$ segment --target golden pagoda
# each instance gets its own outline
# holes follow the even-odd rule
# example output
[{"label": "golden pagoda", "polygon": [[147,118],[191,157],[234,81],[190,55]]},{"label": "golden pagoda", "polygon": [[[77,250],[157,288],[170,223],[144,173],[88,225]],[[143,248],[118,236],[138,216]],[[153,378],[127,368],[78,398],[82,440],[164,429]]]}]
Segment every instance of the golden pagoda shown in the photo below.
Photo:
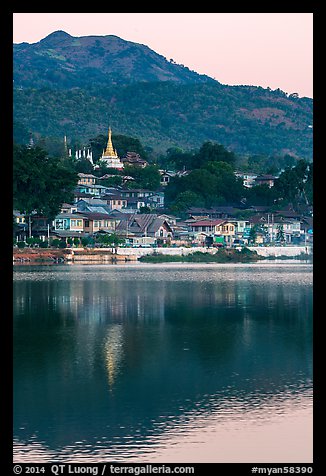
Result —
[{"label": "golden pagoda", "polygon": [[106,149],[103,153],[100,160],[104,161],[106,166],[110,168],[114,168],[121,169],[123,168],[123,164],[120,160],[118,156],[117,151],[113,148],[112,139],[112,134],[111,127],[109,127],[108,134],[108,140]]},{"label": "golden pagoda", "polygon": [[118,157],[116,150],[114,150],[112,143],[112,137],[111,139],[112,133],[111,129],[109,126],[108,136],[108,140],[106,149],[103,155],[103,156],[107,157],[111,157],[116,158]]}]

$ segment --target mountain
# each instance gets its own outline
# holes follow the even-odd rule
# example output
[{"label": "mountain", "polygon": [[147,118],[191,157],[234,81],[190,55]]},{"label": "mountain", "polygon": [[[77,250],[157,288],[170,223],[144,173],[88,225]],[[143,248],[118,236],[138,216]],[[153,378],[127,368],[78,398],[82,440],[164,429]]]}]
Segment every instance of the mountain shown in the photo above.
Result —
[{"label": "mountain", "polygon": [[14,119],[16,131],[27,130],[35,134],[58,137],[67,136],[70,142],[79,141],[86,144],[90,138],[100,134],[106,134],[109,122],[114,134],[123,134],[138,138],[142,143],[158,152],[165,152],[168,147],[180,147],[186,150],[197,148],[206,140],[220,143],[237,153],[248,154],[282,155],[289,154],[311,160],[313,142],[312,125],[313,99],[300,98],[295,95],[288,95],[279,89],[274,91],[255,86],[229,86],[169,61],[146,46],[126,41],[115,36],[92,36],[75,38],[59,30],[35,44],[22,43],[14,46]]},{"label": "mountain", "polygon": [[13,51],[14,67],[14,84],[18,87],[55,87],[56,89],[88,86],[95,83],[99,85],[118,84],[125,84],[143,81],[174,81],[180,83],[215,81],[213,79],[190,70],[186,67],[174,63],[156,53],[147,46],[124,40],[114,35],[74,37],[62,31],[56,31],[37,43],[33,44],[23,43],[14,45]]}]

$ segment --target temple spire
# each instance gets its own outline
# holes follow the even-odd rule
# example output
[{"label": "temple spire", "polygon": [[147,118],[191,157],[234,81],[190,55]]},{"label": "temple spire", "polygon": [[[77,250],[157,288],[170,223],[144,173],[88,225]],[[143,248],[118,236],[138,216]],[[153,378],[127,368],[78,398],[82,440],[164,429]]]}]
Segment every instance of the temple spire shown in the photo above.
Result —
[{"label": "temple spire", "polygon": [[113,147],[112,142],[112,134],[111,127],[109,127],[108,134],[108,140],[106,149],[103,155],[106,157],[112,157],[116,158],[117,156],[117,154]]},{"label": "temple spire", "polygon": [[106,149],[103,153],[101,157],[101,161],[109,168],[123,169],[124,166],[119,157],[116,150],[113,148],[111,127],[109,127],[108,132],[108,140]]}]

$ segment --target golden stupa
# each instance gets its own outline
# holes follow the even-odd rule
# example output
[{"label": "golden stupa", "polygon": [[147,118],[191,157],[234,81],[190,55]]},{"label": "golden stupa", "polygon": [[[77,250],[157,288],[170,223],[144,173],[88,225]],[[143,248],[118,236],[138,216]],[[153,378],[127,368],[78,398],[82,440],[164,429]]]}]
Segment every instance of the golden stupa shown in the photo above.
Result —
[{"label": "golden stupa", "polygon": [[112,168],[121,169],[125,166],[123,164],[118,156],[117,151],[113,148],[112,139],[112,134],[111,127],[109,127],[108,134],[108,140],[106,149],[103,153],[101,157],[101,160],[106,163],[105,164],[107,167]]}]

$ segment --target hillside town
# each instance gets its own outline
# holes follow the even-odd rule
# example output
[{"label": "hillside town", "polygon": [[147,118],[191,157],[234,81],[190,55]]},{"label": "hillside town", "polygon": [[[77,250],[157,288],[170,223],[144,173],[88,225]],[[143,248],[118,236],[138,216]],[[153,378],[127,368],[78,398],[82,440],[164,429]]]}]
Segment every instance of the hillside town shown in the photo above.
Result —
[{"label": "hillside town", "polygon": [[[28,218],[20,210],[14,209],[14,245],[22,247],[27,246],[103,246],[110,243],[122,246],[137,247],[186,246],[190,247],[207,246],[232,248],[237,246],[258,245],[264,246],[313,245],[313,214],[312,207],[306,207],[303,213],[298,213],[288,206],[270,212],[270,207],[260,205],[248,207],[243,203],[212,207],[189,207],[182,217],[176,216],[165,207],[165,189],[173,176],[183,176],[190,172],[184,170],[178,171],[160,170],[160,186],[158,190],[139,189],[130,187],[134,177],[122,175],[122,186],[107,186],[102,183],[115,175],[108,174],[98,177],[91,173],[78,173],[78,182],[73,193],[74,198],[72,203],[62,203],[60,212],[51,221],[47,217],[34,212]],[[109,169],[123,170],[125,164],[131,164],[135,167],[145,167],[149,164],[134,152],[128,152],[124,158],[120,159],[112,143],[112,133],[109,127],[107,146],[102,155],[101,162]],[[273,187],[276,177],[270,174],[260,175],[236,171],[235,175],[242,180],[244,186],[248,188],[266,183],[269,188]],[[83,158],[89,160],[95,170],[98,166],[94,164],[91,151],[83,149],[75,152],[77,160]],[[65,137],[65,146],[70,158],[73,152],[67,148]],[[124,186],[129,182],[129,188]]]}]

